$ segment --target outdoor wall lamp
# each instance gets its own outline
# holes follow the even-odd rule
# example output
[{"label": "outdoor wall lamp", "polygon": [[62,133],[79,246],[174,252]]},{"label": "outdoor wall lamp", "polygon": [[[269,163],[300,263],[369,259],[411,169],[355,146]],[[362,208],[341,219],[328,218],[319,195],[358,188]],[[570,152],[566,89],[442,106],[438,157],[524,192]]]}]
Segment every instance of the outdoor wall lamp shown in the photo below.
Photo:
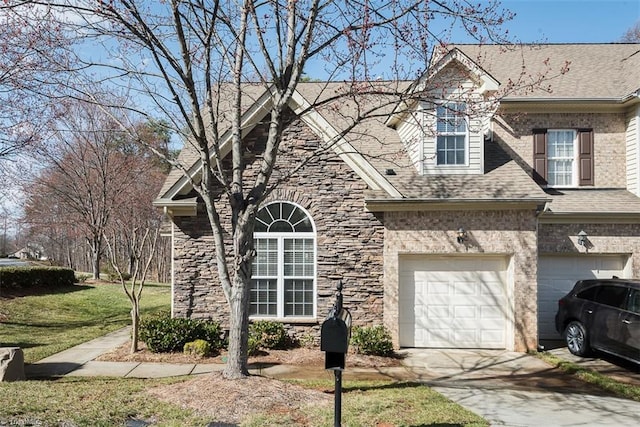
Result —
[{"label": "outdoor wall lamp", "polygon": [[588,234],[583,230],[582,230],[578,233],[577,237],[577,241],[578,245],[582,246],[586,246]]},{"label": "outdoor wall lamp", "polygon": [[457,231],[457,241],[460,245],[461,244],[467,239],[467,233],[464,228],[460,227]]}]

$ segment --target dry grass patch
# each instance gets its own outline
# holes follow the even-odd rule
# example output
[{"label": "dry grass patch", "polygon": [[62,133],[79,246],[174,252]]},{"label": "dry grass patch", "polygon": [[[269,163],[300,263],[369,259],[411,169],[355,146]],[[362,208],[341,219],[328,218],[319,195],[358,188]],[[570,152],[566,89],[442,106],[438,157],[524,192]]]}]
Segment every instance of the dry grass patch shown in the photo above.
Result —
[{"label": "dry grass patch", "polygon": [[313,389],[307,389],[297,385],[253,375],[241,380],[228,380],[223,378],[221,373],[214,373],[197,377],[181,383],[162,386],[151,389],[149,393],[160,400],[194,410],[219,422],[235,424],[240,423],[248,417],[261,414],[274,413],[291,413],[301,410],[310,405],[317,407],[329,406],[333,401],[333,396]]}]

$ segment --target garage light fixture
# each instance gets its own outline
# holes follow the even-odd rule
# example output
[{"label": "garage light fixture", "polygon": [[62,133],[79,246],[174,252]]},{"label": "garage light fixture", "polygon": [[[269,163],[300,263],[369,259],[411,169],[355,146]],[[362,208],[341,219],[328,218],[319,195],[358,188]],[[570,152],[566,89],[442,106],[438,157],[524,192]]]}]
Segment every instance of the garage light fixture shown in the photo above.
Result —
[{"label": "garage light fixture", "polygon": [[457,231],[457,242],[460,244],[464,243],[464,242],[467,238],[467,233],[464,228],[460,227]]},{"label": "garage light fixture", "polygon": [[583,230],[582,230],[578,233],[577,237],[577,241],[578,245],[586,247],[588,234]]}]

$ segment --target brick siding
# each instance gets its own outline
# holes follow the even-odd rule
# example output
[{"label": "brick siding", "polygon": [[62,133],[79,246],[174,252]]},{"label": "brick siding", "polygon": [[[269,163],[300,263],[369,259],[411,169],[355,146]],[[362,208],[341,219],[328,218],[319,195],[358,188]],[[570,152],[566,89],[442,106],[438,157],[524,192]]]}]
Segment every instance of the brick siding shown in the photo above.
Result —
[{"label": "brick siding", "polygon": [[[640,277],[640,228],[637,223],[581,223],[577,222],[564,224],[548,224],[544,223],[539,225],[540,254],[572,255],[583,254],[597,255],[620,254],[627,256],[630,263],[630,277],[635,278]],[[577,244],[577,234],[582,230],[586,231],[588,235],[589,247],[586,248]]]},{"label": "brick siding", "polygon": [[626,188],[626,151],[625,133],[626,119],[624,113],[521,113],[519,114],[504,114],[496,118],[494,125],[494,139],[509,146],[515,159],[526,170],[531,172],[533,161],[533,137],[532,130],[537,128],[552,129],[567,129],[590,128],[594,130],[594,187],[607,188]]},{"label": "brick siding", "polygon": [[[500,255],[508,259],[510,272],[507,285],[513,298],[511,304],[513,308],[513,349],[520,351],[535,349],[537,345],[537,247],[535,211],[525,210],[494,211],[439,211],[417,212],[394,212],[385,214],[385,299],[384,314],[385,324],[392,332],[394,343],[398,346],[399,276],[399,257],[404,254],[445,255],[458,256],[481,255]],[[466,244],[458,244],[456,231],[461,227],[467,230],[469,238]],[[505,307],[505,311],[509,313],[509,307]],[[511,341],[511,337],[507,337],[507,342]]]}]

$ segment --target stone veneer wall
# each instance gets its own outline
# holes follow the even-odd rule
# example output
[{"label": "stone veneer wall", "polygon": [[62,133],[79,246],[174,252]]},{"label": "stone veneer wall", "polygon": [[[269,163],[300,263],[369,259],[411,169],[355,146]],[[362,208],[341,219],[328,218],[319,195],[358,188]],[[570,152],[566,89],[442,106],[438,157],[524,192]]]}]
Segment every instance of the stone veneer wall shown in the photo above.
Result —
[{"label": "stone veneer wall", "polygon": [[556,129],[567,129],[590,128],[594,130],[594,187],[621,188],[626,188],[626,118],[624,113],[522,113],[520,114],[503,114],[495,119],[493,128],[495,140],[504,142],[511,150],[515,160],[526,170],[531,171],[533,155],[533,141],[532,130],[537,128]]},{"label": "stone veneer wall", "polygon": [[[383,296],[383,246],[384,230],[380,219],[364,209],[364,192],[368,187],[349,167],[332,152],[317,153],[318,139],[314,132],[298,119],[291,117],[291,121],[284,132],[282,148],[273,177],[277,178],[315,152],[318,156],[270,195],[268,201],[285,201],[297,204],[306,209],[315,223],[317,234],[317,317],[306,322],[286,326],[296,334],[310,334],[319,340],[319,324],[324,320],[335,300],[336,287],[339,281],[343,282],[344,306],[350,310],[354,325],[382,324]],[[197,217],[176,217],[174,229],[174,315],[179,317],[214,318],[228,325],[228,308],[221,288],[217,283],[215,268],[215,250],[205,211],[199,208]],[[246,138],[252,146],[247,155],[248,169],[256,168],[255,155],[267,130],[262,126],[253,130]],[[228,211],[222,210],[223,224],[230,224]],[[230,225],[224,228],[230,236]]]},{"label": "stone veneer wall", "polygon": [[[531,210],[478,211],[468,210],[466,211],[445,211],[389,212],[385,214],[385,296],[384,317],[385,325],[391,330],[395,346],[399,344],[399,326],[398,322],[399,304],[399,257],[404,254],[468,256],[477,255],[502,255],[509,258],[513,273],[510,281],[514,318],[514,335],[513,339],[515,351],[525,351],[537,348],[537,240],[535,211]],[[456,242],[457,231],[461,226],[468,231],[469,239],[464,245]]]},{"label": "stone veneer wall", "polygon": [[[631,278],[640,278],[640,227],[637,223],[621,224],[568,223],[564,224],[557,224],[541,223],[539,227],[540,254],[553,254],[574,255],[583,254],[587,255],[610,254],[624,254],[630,257],[631,267]],[[591,246],[587,249],[577,244],[577,234],[584,229],[588,234],[588,239]]]}]

